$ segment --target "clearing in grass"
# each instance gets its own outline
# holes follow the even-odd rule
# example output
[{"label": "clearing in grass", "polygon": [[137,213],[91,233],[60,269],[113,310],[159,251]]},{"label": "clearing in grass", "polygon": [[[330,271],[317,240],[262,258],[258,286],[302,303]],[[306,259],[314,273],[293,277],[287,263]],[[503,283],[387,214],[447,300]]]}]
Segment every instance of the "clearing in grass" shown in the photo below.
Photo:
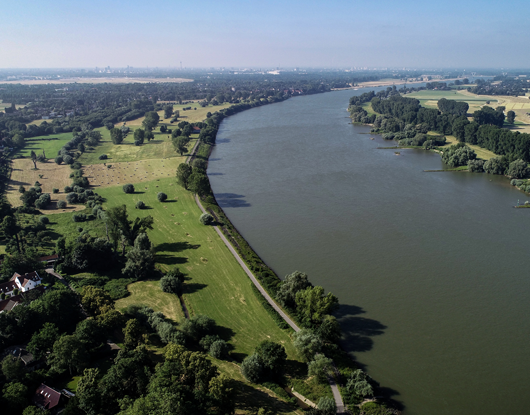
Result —
[{"label": "clearing in grass", "polygon": [[71,132],[67,133],[53,134],[34,137],[26,139],[26,143],[23,149],[18,150],[13,157],[29,157],[32,150],[38,155],[43,153],[44,151],[47,158],[54,159],[65,144],[73,138],[73,134]]}]

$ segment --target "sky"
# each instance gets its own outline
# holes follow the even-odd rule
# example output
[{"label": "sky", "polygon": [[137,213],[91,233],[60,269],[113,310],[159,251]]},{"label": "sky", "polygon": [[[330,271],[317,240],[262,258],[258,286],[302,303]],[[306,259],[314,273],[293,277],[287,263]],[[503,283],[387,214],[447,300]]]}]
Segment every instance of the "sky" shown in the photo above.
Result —
[{"label": "sky", "polygon": [[303,0],[186,0],[127,1],[105,0],[19,0],[6,2],[0,7],[0,68],[39,68],[148,67],[188,67],[333,67],[484,68],[530,68],[529,42],[530,38],[530,1],[452,0],[437,1],[395,0],[347,0]]}]

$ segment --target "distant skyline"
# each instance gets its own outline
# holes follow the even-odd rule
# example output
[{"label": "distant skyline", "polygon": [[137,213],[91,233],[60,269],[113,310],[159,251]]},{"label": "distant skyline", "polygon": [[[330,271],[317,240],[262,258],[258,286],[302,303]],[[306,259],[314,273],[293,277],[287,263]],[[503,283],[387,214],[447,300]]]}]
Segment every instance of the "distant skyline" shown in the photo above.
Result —
[{"label": "distant skyline", "polygon": [[355,67],[530,68],[528,51],[530,2],[517,0],[503,3],[486,0],[448,1],[443,2],[406,0],[369,2],[333,0],[327,1],[254,1],[232,0],[158,1],[154,2],[138,1],[95,0],[88,2],[57,0],[52,3],[36,0],[21,0],[2,4],[2,39],[0,45],[0,68],[41,68],[148,67],[193,67]]}]

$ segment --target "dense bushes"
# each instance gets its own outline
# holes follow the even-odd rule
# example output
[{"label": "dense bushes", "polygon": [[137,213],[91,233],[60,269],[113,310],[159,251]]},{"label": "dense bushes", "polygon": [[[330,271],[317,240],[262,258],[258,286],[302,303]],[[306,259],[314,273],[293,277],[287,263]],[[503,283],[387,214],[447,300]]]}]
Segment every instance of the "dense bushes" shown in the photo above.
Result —
[{"label": "dense bushes", "polygon": [[213,216],[207,213],[203,213],[200,217],[199,219],[202,224],[205,225],[209,225],[213,223],[214,221],[214,220]]},{"label": "dense bushes", "polygon": [[470,160],[476,159],[476,153],[470,148],[462,143],[460,143],[455,145],[451,146],[447,149],[444,149],[442,156],[442,161],[450,167],[456,167],[463,166],[467,165]]}]

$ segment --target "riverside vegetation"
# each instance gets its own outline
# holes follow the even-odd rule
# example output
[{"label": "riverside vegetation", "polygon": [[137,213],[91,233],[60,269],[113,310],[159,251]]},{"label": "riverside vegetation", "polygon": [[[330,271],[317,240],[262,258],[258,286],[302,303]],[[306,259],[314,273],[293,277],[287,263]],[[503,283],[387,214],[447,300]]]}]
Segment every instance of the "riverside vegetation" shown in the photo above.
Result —
[{"label": "riverside vegetation", "polygon": [[[326,376],[335,376],[342,387],[343,396],[353,413],[394,413],[384,401],[376,401],[377,383],[360,370],[336,345],[341,335],[337,321],[331,314],[337,305],[336,297],[311,284],[306,274],[295,272],[281,282],[237,232],[216,203],[206,174],[207,160],[222,119],[243,110],[289,98],[290,94],[263,93],[261,97],[221,106],[219,111],[209,102],[205,121],[189,122],[174,112],[178,104],[159,104],[153,101],[132,110],[146,113],[138,122],[127,120],[128,125],[116,126],[110,119],[97,128],[80,117],[72,135],[61,140],[59,150],[54,140],[44,141],[41,155],[30,150],[33,169],[52,163],[66,173],[69,183],[60,190],[54,176],[43,176],[39,182],[10,185],[9,193],[20,195],[19,207],[13,207],[4,197],[0,206],[2,217],[1,229],[5,252],[0,272],[5,280],[13,274],[37,270],[44,278],[46,293],[26,295],[23,304],[0,314],[0,348],[23,343],[44,366],[33,372],[25,372],[21,362],[9,354],[2,362],[2,404],[8,414],[34,414],[39,410],[30,404],[30,397],[40,383],[74,391],[77,397],[69,399],[64,414],[231,413],[297,413],[296,400],[282,389],[288,385],[320,406],[307,412],[318,414],[334,413],[334,405]],[[264,286],[304,329],[294,334],[250,282],[210,225],[214,220]],[[39,256],[56,253],[61,257],[55,270],[63,275],[66,286],[44,272]],[[11,160],[4,155],[2,182],[7,190]],[[201,216],[192,195],[198,194],[211,217]],[[198,148],[190,166],[184,162],[185,156],[198,141]],[[150,155],[142,162],[131,162],[140,151]],[[22,130],[8,130],[6,139],[14,140]],[[153,171],[139,172],[147,162],[157,166]],[[121,350],[108,349],[107,338],[116,343]],[[20,146],[16,154],[24,155],[24,146]],[[55,154],[53,162],[45,157]],[[167,146],[174,150],[168,157]]]},{"label": "riverside vegetation", "polygon": [[[443,162],[451,169],[466,170],[477,173],[482,172],[490,174],[505,175],[513,179],[511,184],[526,192],[529,183],[525,180],[530,174],[528,163],[530,159],[530,134],[511,131],[505,128],[505,107],[499,106],[495,109],[486,105],[468,115],[469,103],[442,98],[437,101],[437,109],[423,107],[418,99],[405,97],[400,94],[408,92],[406,88],[398,89],[394,86],[383,91],[363,93],[350,99],[349,111],[353,122],[373,125],[371,132],[381,134],[384,139],[397,140],[400,147],[432,149],[441,152]],[[479,159],[473,147],[486,149],[494,155],[486,160]],[[446,135],[455,137],[458,143],[450,146],[446,146],[447,140]],[[514,115],[509,111],[510,122],[513,123]],[[431,84],[431,89],[438,86]]]}]

